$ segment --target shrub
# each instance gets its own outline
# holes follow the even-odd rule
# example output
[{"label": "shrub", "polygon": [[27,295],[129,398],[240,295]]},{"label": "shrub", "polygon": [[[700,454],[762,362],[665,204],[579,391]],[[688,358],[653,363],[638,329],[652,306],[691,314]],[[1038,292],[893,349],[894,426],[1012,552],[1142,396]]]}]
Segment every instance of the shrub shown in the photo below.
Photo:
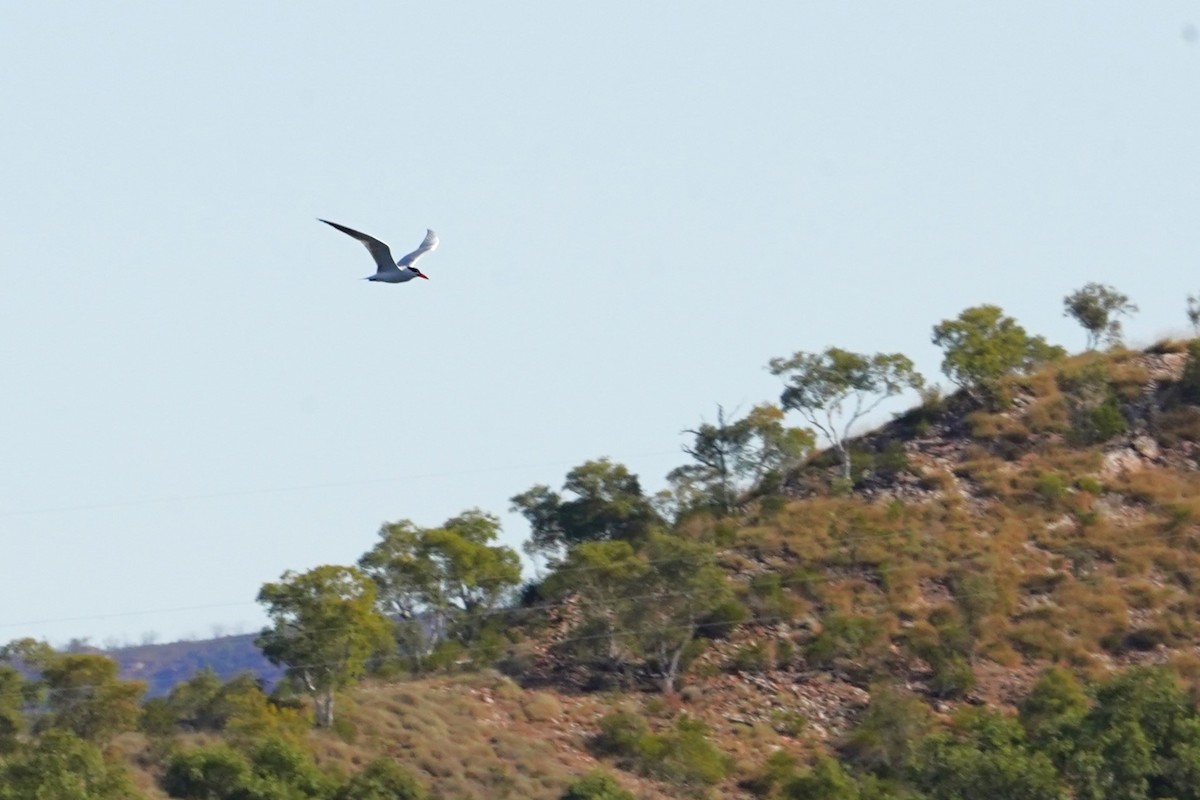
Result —
[{"label": "shrub", "polygon": [[777,573],[767,573],[754,576],[749,583],[748,592],[748,604],[755,619],[763,620],[776,620],[790,617],[794,610],[794,601],[784,592],[781,576]]},{"label": "shrub", "polygon": [[635,796],[630,792],[621,788],[619,784],[608,774],[599,771],[595,771],[572,782],[559,800],[636,800]]},{"label": "shrub", "polygon": [[1039,498],[1050,507],[1056,507],[1061,500],[1066,496],[1068,489],[1068,484],[1066,480],[1060,473],[1046,472],[1039,475],[1035,482],[1034,489]]},{"label": "shrub", "polygon": [[599,723],[599,733],[592,739],[591,746],[594,752],[603,756],[625,757],[640,752],[642,740],[650,735],[649,723],[638,714],[631,712],[614,712],[603,717]]},{"label": "shrub", "polygon": [[187,800],[207,800],[211,798],[235,797],[238,792],[245,793],[253,781],[252,771],[246,758],[228,746],[216,745],[177,752],[168,760],[161,782],[162,787],[170,796]]},{"label": "shrub", "polygon": [[427,796],[425,791],[410,774],[391,759],[379,758],[369,763],[339,789],[335,796],[335,800],[425,800]]},{"label": "shrub", "polygon": [[792,737],[798,737],[808,728],[808,719],[803,714],[791,710],[775,709],[770,714],[770,720],[771,726],[776,733]]},{"label": "shrub", "polygon": [[884,776],[897,774],[909,758],[917,741],[928,731],[932,723],[931,711],[916,697],[905,690],[886,686],[872,688],[870,703],[861,720],[842,745],[842,752],[855,764]]},{"label": "shrub", "polygon": [[883,625],[877,618],[865,616],[830,613],[823,618],[821,632],[809,642],[805,650],[805,655],[810,664],[818,668],[828,669],[843,661],[860,662],[860,666],[871,667],[885,645]]},{"label": "shrub", "polygon": [[756,641],[739,648],[734,656],[732,664],[733,669],[743,672],[763,672],[768,671],[774,667],[773,649],[767,641]]},{"label": "shrub", "polygon": [[600,732],[592,741],[592,750],[598,754],[616,757],[619,765],[640,774],[682,786],[695,787],[714,784],[723,779],[729,768],[728,760],[708,739],[708,730],[702,721],[684,714],[679,717],[673,730],[660,734],[652,733],[646,720],[638,715],[628,712],[617,712],[600,719]]},{"label": "shrub", "polygon": [[521,705],[525,715],[531,722],[544,722],[558,717],[563,711],[560,703],[554,696],[541,692],[537,692],[525,698]]},{"label": "shrub", "polygon": [[847,774],[837,761],[826,756],[819,756],[811,768],[797,775],[785,784],[782,795],[785,800],[858,800],[860,795],[853,777]]}]

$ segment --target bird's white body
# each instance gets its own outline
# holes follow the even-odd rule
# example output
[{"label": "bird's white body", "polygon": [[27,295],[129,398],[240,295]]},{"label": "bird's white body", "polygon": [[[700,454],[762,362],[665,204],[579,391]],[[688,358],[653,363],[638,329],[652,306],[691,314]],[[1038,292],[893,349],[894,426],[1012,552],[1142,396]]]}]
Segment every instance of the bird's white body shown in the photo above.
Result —
[{"label": "bird's white body", "polygon": [[366,280],[390,283],[404,283],[417,277],[418,273],[406,267],[403,269],[396,269],[378,272],[374,275],[369,276],[365,278]]},{"label": "bird's white body", "polygon": [[377,272],[365,279],[370,281],[390,283],[404,283],[416,278],[428,279],[415,265],[417,259],[437,248],[439,241],[437,235],[432,229],[428,229],[425,238],[416,250],[393,262],[389,245],[373,237],[342,225],[322,219],[319,220],[356,239],[365,245],[377,264]]}]

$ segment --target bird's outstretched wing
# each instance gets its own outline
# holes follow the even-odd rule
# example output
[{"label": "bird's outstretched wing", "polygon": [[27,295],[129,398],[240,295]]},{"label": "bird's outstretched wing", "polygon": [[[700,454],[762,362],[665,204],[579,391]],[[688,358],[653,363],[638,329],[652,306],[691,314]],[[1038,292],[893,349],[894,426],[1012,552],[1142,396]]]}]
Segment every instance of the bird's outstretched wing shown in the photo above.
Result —
[{"label": "bird's outstretched wing", "polygon": [[431,229],[427,229],[427,233],[423,241],[417,249],[401,258],[398,263],[398,267],[406,267],[410,266],[417,261],[420,257],[433,250],[438,246],[439,240],[436,233]]},{"label": "bird's outstretched wing", "polygon": [[318,218],[322,222],[352,237],[365,245],[377,265],[377,272],[395,271],[397,267],[392,258],[389,246],[385,243],[373,237],[342,225],[326,220]]}]

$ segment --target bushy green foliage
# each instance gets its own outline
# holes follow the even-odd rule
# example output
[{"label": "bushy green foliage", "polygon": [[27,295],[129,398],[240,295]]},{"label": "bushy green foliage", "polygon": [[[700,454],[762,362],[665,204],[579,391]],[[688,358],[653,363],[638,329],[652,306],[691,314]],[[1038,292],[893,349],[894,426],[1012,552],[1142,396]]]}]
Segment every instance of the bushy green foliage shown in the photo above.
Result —
[{"label": "bushy green foliage", "polygon": [[1070,672],[1060,667],[1052,667],[1045,671],[1021,704],[1019,719],[1031,741],[1043,746],[1060,740],[1062,731],[1078,724],[1088,709],[1089,701],[1084,689]]},{"label": "bushy green foliage", "polygon": [[50,729],[0,762],[0,800],[137,800],[138,794],[133,790],[126,768],[106,759],[98,746],[63,729]]},{"label": "bushy green foliage", "polygon": [[883,776],[899,776],[906,765],[913,750],[932,725],[932,714],[922,701],[905,690],[887,685],[881,685],[872,688],[870,703],[858,724],[848,735],[842,746],[842,752],[855,765]]},{"label": "bushy green foliage", "polygon": [[932,734],[921,741],[912,755],[908,770],[909,780],[931,800],[975,800],[982,797],[1017,798],[1024,800],[1066,800],[1066,793],[1048,756],[1029,749],[1022,728],[1013,720],[992,711],[969,710],[961,713],[949,730]]},{"label": "bushy green foliage", "polygon": [[834,759],[822,756],[817,758],[813,765],[784,784],[781,797],[785,800],[860,800],[859,789],[854,779],[844,771],[841,765]]},{"label": "bushy green foliage", "polygon": [[885,631],[880,620],[874,616],[842,614],[834,612],[826,615],[821,619],[822,629],[806,646],[804,652],[806,660],[815,667],[827,669],[839,664],[856,670],[870,672],[886,644]]},{"label": "bushy green foliage", "polygon": [[426,800],[427,794],[422,786],[405,770],[390,758],[378,758],[369,763],[341,787],[334,796],[334,800]]},{"label": "bushy green foliage", "polygon": [[621,788],[612,776],[599,771],[595,771],[573,781],[559,800],[636,800],[635,796],[630,792]]},{"label": "bushy green foliage", "polygon": [[49,714],[38,722],[40,726],[66,729],[83,739],[102,744],[121,732],[135,729],[141,712],[138,702],[146,686],[142,683],[117,679],[117,664],[105,656],[89,654],[65,654],[55,656],[43,665],[40,680],[46,691]]},{"label": "bushy green foliage", "polygon": [[623,465],[601,459],[583,463],[568,473],[563,485],[564,496],[543,485],[538,485],[511,498],[512,510],[520,512],[530,523],[532,536],[524,548],[532,555],[539,555],[553,562],[573,545],[584,542],[618,540],[639,544],[654,529],[662,526],[663,522],[647,496],[643,494],[638,477]]},{"label": "bushy green foliage", "polygon": [[506,546],[494,544],[500,534],[499,519],[474,508],[444,522],[439,528],[426,529],[406,520],[382,526],[377,544],[359,559],[359,567],[375,583],[380,610],[396,620],[395,633],[401,653],[416,671],[453,662],[429,652],[450,639],[462,647],[456,649],[455,659],[463,652],[475,653],[483,664],[489,662],[487,635],[496,612],[521,582],[518,552]]},{"label": "bushy green foliage", "polygon": [[708,740],[709,730],[703,722],[685,714],[680,716],[672,729],[662,733],[652,733],[646,719],[629,712],[617,712],[600,719],[600,733],[591,741],[596,754],[616,757],[619,766],[647,776],[679,785],[697,788],[717,783],[723,779],[729,767],[728,759]]},{"label": "bushy green foliage", "polygon": [[332,781],[316,768],[311,755],[286,740],[276,737],[267,737],[253,743],[245,753],[225,744],[217,744],[175,751],[168,759],[160,784],[171,796],[183,800],[299,800],[327,798],[333,790]]},{"label": "bushy green foliage", "polygon": [[1071,438],[1076,444],[1087,445],[1104,442],[1126,431],[1128,423],[1121,408],[1120,401],[1111,385],[1111,377],[1105,363],[1098,358],[1092,358],[1079,367],[1065,368],[1058,372],[1057,383],[1068,405],[1071,424]]},{"label": "bushy green foliage", "polygon": [[945,320],[934,327],[932,341],[944,351],[942,370],[950,379],[978,400],[995,400],[1002,379],[1010,375],[1025,373],[1041,363],[1063,357],[1066,353],[1061,347],[1051,346],[1040,336],[1030,336],[1012,317],[1006,316],[1001,308],[993,305],[982,305],[966,309],[955,320]]}]

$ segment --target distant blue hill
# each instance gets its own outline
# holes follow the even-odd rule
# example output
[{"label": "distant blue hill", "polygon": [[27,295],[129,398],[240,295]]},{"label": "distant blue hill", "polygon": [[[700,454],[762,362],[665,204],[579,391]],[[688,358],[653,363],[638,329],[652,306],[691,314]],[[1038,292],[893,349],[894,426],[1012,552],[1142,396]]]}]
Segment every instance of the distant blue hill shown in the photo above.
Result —
[{"label": "distant blue hill", "polygon": [[254,644],[257,633],[225,636],[211,639],[124,647],[103,651],[106,655],[118,663],[120,678],[145,681],[147,685],[146,697],[164,696],[176,684],[186,680],[205,668],[211,668],[223,681],[243,672],[252,672],[264,682],[268,691],[282,678],[284,670],[271,664]]}]

